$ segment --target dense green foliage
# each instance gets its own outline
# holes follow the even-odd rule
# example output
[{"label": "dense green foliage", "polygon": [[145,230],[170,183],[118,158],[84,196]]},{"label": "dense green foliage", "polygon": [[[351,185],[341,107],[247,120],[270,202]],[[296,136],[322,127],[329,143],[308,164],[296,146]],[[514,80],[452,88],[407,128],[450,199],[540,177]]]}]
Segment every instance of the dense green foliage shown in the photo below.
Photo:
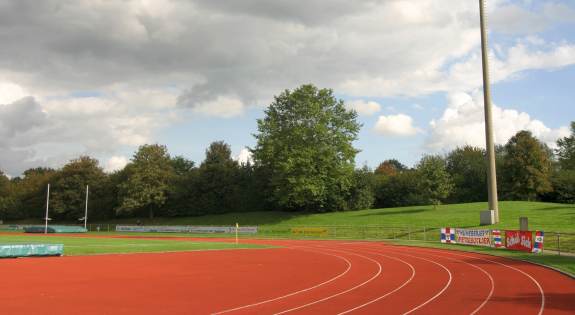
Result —
[{"label": "dense green foliage", "polygon": [[449,197],[449,201],[455,203],[481,201],[487,200],[487,165],[485,162],[485,150],[474,147],[466,146],[462,148],[457,148],[449,153],[446,158],[446,169],[453,183],[453,190]]},{"label": "dense green foliage", "polygon": [[[83,217],[86,185],[90,187],[89,218],[97,220],[126,217],[179,217],[268,210],[298,212],[324,212],[451,203],[486,201],[486,173],[485,150],[468,146],[455,149],[444,155],[425,156],[411,169],[395,159],[384,160],[375,170],[356,167],[354,159],[358,151],[353,145],[361,126],[356,122],[357,114],[346,109],[342,101],[335,98],[331,90],[317,88],[312,85],[304,85],[292,91],[287,90],[277,96],[267,109],[264,118],[257,120],[256,146],[251,149],[253,160],[244,164],[233,159],[229,145],[222,141],[213,142],[206,150],[205,158],[199,165],[181,156],[171,157],[165,145],[149,144],[139,147],[128,164],[122,169],[111,174],[105,173],[94,158],[83,156],[72,160],[59,170],[40,167],[27,170],[19,177],[9,178],[0,171],[0,220],[43,218],[46,204],[46,185],[51,184],[50,216],[57,221],[75,222]],[[538,200],[550,202],[575,203],[575,122],[572,122],[570,136],[557,140],[557,148],[554,152],[526,131],[520,131],[504,145],[496,147],[496,157],[498,188],[501,200]]]},{"label": "dense green foliage", "polygon": [[446,170],[444,159],[439,156],[424,156],[418,164],[416,168],[418,179],[418,189],[424,200],[429,204],[438,205],[447,198],[454,188],[450,177]]},{"label": "dense green foliage", "polygon": [[552,189],[549,177],[551,169],[551,162],[549,158],[549,150],[541,143],[528,131],[520,131],[508,141],[505,147],[504,165],[503,169],[504,179],[504,193],[508,198],[518,200],[536,200],[538,195],[551,191]]},{"label": "dense green foliage", "polygon": [[354,209],[356,205],[350,205],[348,197],[354,184],[354,159],[357,152],[352,143],[357,137],[360,127],[356,120],[357,113],[346,110],[343,101],[335,99],[331,90],[318,89],[311,85],[305,85],[293,91],[287,90],[277,97],[265,112],[265,118],[258,120],[257,146],[252,150],[255,165],[267,170],[269,175],[268,184],[270,201],[282,209],[292,210],[328,211]]},{"label": "dense green foliage", "polygon": [[561,169],[570,170],[575,170],[575,121],[571,123],[571,135],[567,137],[562,138],[557,141],[558,148],[557,148],[556,152]]}]

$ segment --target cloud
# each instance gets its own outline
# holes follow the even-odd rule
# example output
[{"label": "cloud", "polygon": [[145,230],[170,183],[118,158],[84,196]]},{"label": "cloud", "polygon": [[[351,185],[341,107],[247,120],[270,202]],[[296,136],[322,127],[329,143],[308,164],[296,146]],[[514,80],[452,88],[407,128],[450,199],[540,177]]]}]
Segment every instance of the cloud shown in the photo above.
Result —
[{"label": "cloud", "polygon": [[[349,96],[381,96],[418,95],[445,90],[447,85],[441,83],[451,64],[476,52],[479,46],[477,2],[454,0],[381,1],[377,0],[354,2],[339,0],[330,1],[314,0],[306,1],[306,7],[288,0],[251,0],[242,2],[201,0],[191,1],[149,1],[129,0],[120,2],[87,0],[68,2],[52,0],[35,5],[26,5],[19,1],[6,2],[0,11],[1,26],[11,31],[0,33],[0,42],[7,43],[0,52],[0,72],[6,73],[9,81],[20,83],[35,94],[57,91],[96,90],[108,89],[116,85],[141,87],[175,85],[182,90],[180,106],[193,108],[202,104],[221,104],[217,98],[233,98],[247,106],[260,105],[286,88],[292,88],[311,81],[322,87],[329,87]],[[571,21],[567,9],[546,4],[528,14],[547,17],[560,11],[564,23]],[[504,0],[489,5],[489,13],[497,15],[500,9],[510,7]],[[495,23],[492,29],[496,32],[508,29]]]},{"label": "cloud", "polygon": [[552,2],[542,2],[537,4],[538,10],[531,9],[518,3],[505,3],[489,14],[489,21],[491,26],[499,32],[507,34],[527,34],[535,32],[541,32],[546,30],[554,24],[559,23],[571,23],[575,22],[575,10],[564,4]]},{"label": "cloud", "polygon": [[235,157],[233,158],[236,160],[241,164],[253,163],[252,153],[246,148],[242,148],[238,155]]},{"label": "cloud", "polygon": [[[126,149],[154,139],[157,131],[189,113],[212,117],[230,118],[242,115],[247,108],[268,104],[273,96],[302,84],[312,82],[320,87],[332,88],[344,98],[364,99],[389,96],[421,96],[436,92],[471,91],[481,86],[481,61],[479,57],[478,7],[475,1],[446,0],[380,1],[308,0],[305,6],[290,0],[247,0],[243,2],[211,0],[177,1],[139,1],[48,0],[32,1],[1,1],[0,26],[0,42],[5,43],[0,50],[0,102],[11,108],[2,112],[3,132],[16,134],[16,140],[0,140],[3,144],[0,162],[16,173],[37,160],[57,165],[82,153],[108,158]],[[489,1],[488,12],[495,21],[491,27],[492,32],[508,34],[520,32],[525,39],[517,41],[503,41],[491,52],[493,82],[512,79],[531,69],[554,69],[575,64],[575,45],[568,41],[549,42],[536,37],[537,33],[557,25],[573,24],[572,7],[553,2],[527,9],[503,1]],[[7,117],[27,108],[30,126],[16,126]],[[376,106],[368,102],[356,108],[360,114],[375,114]],[[523,16],[534,28],[526,28],[509,18]],[[13,104],[27,96],[33,96],[35,105]],[[413,135],[415,129],[403,128]],[[395,132],[382,127],[385,133]]]},{"label": "cloud", "polygon": [[378,120],[375,125],[374,130],[378,133],[383,135],[398,136],[412,136],[416,134],[421,130],[413,126],[413,121],[411,117],[407,115],[403,114],[396,114],[398,115],[379,116]]},{"label": "cloud", "polygon": [[380,111],[382,106],[378,103],[374,101],[354,100],[350,101],[345,102],[346,109],[347,108],[351,110],[354,110],[360,115],[370,116]]},{"label": "cloud", "polygon": [[23,98],[28,95],[26,91],[20,86],[16,84],[9,82],[4,82],[0,81],[0,106],[4,104],[8,104]]},{"label": "cloud", "polygon": [[94,97],[69,97],[65,96],[48,98],[40,101],[32,97],[26,97],[14,102],[0,106],[0,167],[13,176],[17,176],[30,167],[44,166],[59,167],[65,162],[82,154],[87,154],[97,158],[106,158],[123,148],[132,148],[153,141],[153,134],[161,127],[178,120],[178,115],[173,112],[176,95],[165,91],[134,90],[129,93],[140,97],[127,97],[125,93],[105,95]]},{"label": "cloud", "polygon": [[108,159],[106,163],[104,168],[105,172],[111,173],[115,171],[123,169],[129,162],[129,159],[124,156],[112,156],[112,157]]},{"label": "cloud", "polygon": [[224,118],[229,118],[243,114],[244,109],[244,105],[242,101],[236,98],[220,96],[219,95],[216,99],[199,103],[192,106],[191,109],[194,112],[209,116]]},{"label": "cloud", "polygon": [[[485,147],[485,136],[483,102],[482,93],[476,92],[472,95],[465,93],[453,93],[449,95],[447,107],[443,113],[441,119],[430,121],[430,135],[426,141],[426,146],[430,149],[437,151],[452,149],[459,146],[470,145],[480,147]],[[565,127],[554,129],[545,126],[541,121],[531,118],[529,114],[512,109],[506,109],[493,105],[492,116],[494,135],[494,143],[499,144],[504,144],[520,130],[530,130],[534,136],[551,147],[555,147],[556,139],[569,135],[569,129]]]}]

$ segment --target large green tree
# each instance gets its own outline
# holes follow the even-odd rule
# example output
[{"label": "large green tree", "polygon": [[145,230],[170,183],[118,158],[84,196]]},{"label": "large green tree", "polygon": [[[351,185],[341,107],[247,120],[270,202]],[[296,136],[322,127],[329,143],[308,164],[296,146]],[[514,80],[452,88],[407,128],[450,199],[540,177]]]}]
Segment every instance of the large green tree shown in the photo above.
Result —
[{"label": "large green tree", "polygon": [[170,187],[169,185],[174,175],[173,165],[167,150],[166,146],[157,144],[150,145],[146,144],[139,147],[138,151],[133,156],[130,163],[126,166],[125,171],[126,180],[121,183],[119,188],[120,198],[120,204],[117,210],[117,214],[131,214],[142,211],[147,211],[150,218],[153,218],[156,212],[161,209],[166,202]]},{"label": "large green tree", "polygon": [[379,164],[377,168],[376,168],[374,172],[376,175],[389,176],[393,176],[397,175],[397,174],[407,170],[408,168],[397,160],[395,159],[388,159]]},{"label": "large green tree", "polygon": [[230,146],[222,141],[212,142],[206,152],[205,160],[201,164],[198,171],[198,177],[196,183],[199,205],[202,212],[209,213],[215,213],[230,212],[238,209],[241,205],[239,202],[241,184],[239,181],[240,170],[238,162],[232,158]]},{"label": "large green tree", "polygon": [[45,216],[45,208],[47,184],[53,180],[57,172],[54,169],[38,167],[38,168],[29,169],[24,172],[22,178],[17,178],[13,179],[13,187],[17,200],[17,211],[21,217],[41,219]]},{"label": "large green tree", "polygon": [[570,136],[564,137],[557,140],[557,148],[555,152],[557,156],[558,167],[554,167],[551,173],[551,183],[554,190],[542,196],[545,201],[549,201],[565,203],[575,203],[575,121],[571,123],[571,132]]},{"label": "large green tree", "polygon": [[354,159],[358,152],[351,143],[356,139],[361,126],[356,120],[358,114],[345,108],[343,101],[335,98],[332,91],[328,89],[319,89],[312,85],[304,85],[292,91],[287,90],[277,96],[265,111],[265,118],[258,120],[257,146],[251,150],[256,166],[265,168],[269,178],[269,196],[272,203],[282,209],[291,210],[326,211],[347,209],[349,196],[354,180]]},{"label": "large green tree", "polygon": [[427,155],[422,158],[416,167],[416,171],[418,178],[418,189],[424,200],[426,200],[434,205],[438,205],[450,195],[453,189],[453,184],[449,174],[446,169],[446,165],[445,161],[442,157],[435,155]]},{"label": "large green tree", "polygon": [[56,219],[61,219],[74,220],[84,217],[85,209],[86,185],[90,185],[89,217],[97,218],[101,215],[97,212],[105,211],[113,205],[110,204],[108,178],[99,165],[99,161],[88,156],[82,156],[77,159],[72,160],[56,173],[51,186],[51,198],[50,203],[52,216]]},{"label": "large green tree", "polygon": [[377,180],[375,191],[375,206],[378,208],[382,208],[408,206],[419,205],[429,203],[420,192],[419,185],[420,177],[416,170],[409,169],[392,176],[376,176]]},{"label": "large green tree", "polygon": [[556,152],[561,169],[568,170],[575,170],[575,120],[571,124],[571,132],[570,136],[562,138],[557,141],[557,147]]},{"label": "large green tree", "polygon": [[18,213],[16,207],[16,199],[12,188],[12,184],[9,178],[0,170],[0,221],[7,219],[18,218]]},{"label": "large green tree", "polygon": [[547,147],[538,140],[528,131],[520,131],[510,139],[505,146],[505,151],[503,167],[503,189],[504,194],[507,199],[522,200],[535,200],[537,195],[551,191],[552,187],[549,178],[551,169],[550,156],[550,152]]},{"label": "large green tree", "polygon": [[484,150],[476,147],[469,146],[459,147],[450,152],[446,158],[446,169],[450,176],[454,184],[454,188],[449,200],[455,202],[468,202],[483,201],[487,199],[487,185],[486,180],[487,172],[487,168]]}]

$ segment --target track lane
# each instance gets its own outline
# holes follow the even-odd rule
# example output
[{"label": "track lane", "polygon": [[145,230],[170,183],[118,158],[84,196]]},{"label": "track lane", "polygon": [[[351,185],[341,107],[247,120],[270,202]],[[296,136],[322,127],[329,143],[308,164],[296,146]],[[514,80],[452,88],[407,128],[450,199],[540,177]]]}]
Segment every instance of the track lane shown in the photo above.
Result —
[{"label": "track lane", "polygon": [[[155,254],[109,255],[94,257],[71,257],[35,259],[0,260],[0,292],[11,292],[0,296],[3,313],[40,313],[47,308],[57,309],[60,314],[99,314],[103,313],[126,314],[154,313],[159,314],[206,314],[256,302],[288,296],[268,303],[270,307],[247,309],[229,314],[271,314],[291,309],[315,301],[322,301],[292,311],[298,314],[400,314],[404,313],[483,314],[503,313],[510,314],[575,314],[575,281],[552,270],[527,263],[494,256],[437,249],[387,245],[375,242],[264,240],[246,240],[241,242],[260,243],[292,247],[309,247],[345,257],[352,266],[346,274],[330,282],[349,267],[345,260],[316,253],[304,253],[295,249],[281,248],[252,251],[246,250],[219,252],[191,252]],[[377,264],[381,265],[381,272],[373,279],[356,288],[351,289],[376,274]],[[440,265],[452,272],[451,284],[445,288],[448,278],[447,273]],[[194,237],[177,240],[203,241]],[[344,255],[334,251],[348,251]],[[95,311],[95,304],[101,309]]]}]

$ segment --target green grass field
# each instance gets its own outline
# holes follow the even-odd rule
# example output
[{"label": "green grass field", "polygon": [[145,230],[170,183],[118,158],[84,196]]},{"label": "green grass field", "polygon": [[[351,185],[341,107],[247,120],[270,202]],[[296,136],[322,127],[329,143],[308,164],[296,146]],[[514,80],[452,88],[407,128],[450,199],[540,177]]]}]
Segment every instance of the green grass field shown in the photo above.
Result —
[{"label": "green grass field", "polygon": [[159,240],[137,239],[105,238],[74,237],[72,236],[51,236],[29,235],[18,233],[10,233],[10,235],[0,235],[0,244],[20,244],[24,243],[29,244],[39,243],[52,244],[64,244],[64,255],[87,255],[100,254],[123,253],[156,252],[186,251],[209,250],[244,249],[251,248],[265,248],[266,246],[247,244],[242,244],[215,242],[198,242],[183,240]]},{"label": "green grass field", "polygon": [[[331,226],[336,225],[349,226],[381,225],[386,226],[439,227],[443,226],[464,227],[479,227],[479,211],[487,209],[487,203],[469,203],[467,204],[441,205],[436,208],[432,206],[420,206],[326,213],[307,214],[284,212],[256,212],[236,213],[179,218],[157,218],[153,219],[139,218],[145,225],[159,224],[166,225],[234,225],[237,221],[242,225],[256,225],[264,227],[283,226]],[[575,233],[575,205],[534,202],[522,202],[506,201],[500,203],[500,223],[491,227],[505,229],[518,229],[518,217],[525,216],[529,218],[530,230],[541,229],[546,231],[569,232]],[[129,218],[92,223],[117,224],[133,224],[139,219]]]}]

